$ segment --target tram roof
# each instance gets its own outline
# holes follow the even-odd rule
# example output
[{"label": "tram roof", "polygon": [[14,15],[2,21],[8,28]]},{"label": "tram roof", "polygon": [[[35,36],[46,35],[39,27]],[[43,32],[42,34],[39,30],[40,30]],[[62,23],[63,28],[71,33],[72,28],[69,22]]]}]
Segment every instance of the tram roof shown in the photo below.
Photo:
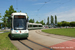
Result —
[{"label": "tram roof", "polygon": [[11,14],[13,15],[28,15],[26,13],[18,12],[14,13]]},{"label": "tram roof", "polygon": [[43,24],[37,23],[28,23],[28,25],[41,25]]},{"label": "tram roof", "polygon": [[13,16],[14,15],[26,15],[27,17],[27,14],[25,13],[19,12],[14,13],[10,14]]}]

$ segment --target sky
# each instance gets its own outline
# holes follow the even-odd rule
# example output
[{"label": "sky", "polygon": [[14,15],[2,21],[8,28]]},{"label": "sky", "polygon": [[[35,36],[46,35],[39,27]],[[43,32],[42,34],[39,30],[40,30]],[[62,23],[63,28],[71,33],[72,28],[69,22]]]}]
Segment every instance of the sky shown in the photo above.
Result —
[{"label": "sky", "polygon": [[[47,22],[47,18],[48,16],[51,17],[51,14],[54,18],[56,14],[57,18],[57,20],[58,22],[65,21],[69,22],[74,21],[75,21],[75,0],[0,0],[0,12],[2,17],[4,15],[6,10],[8,10],[11,5],[13,5],[14,10],[18,11],[16,12],[22,11],[23,13],[27,13],[29,17],[29,19],[34,19],[35,21],[39,20],[38,21],[44,20],[45,24]],[[0,22],[2,22],[1,19]]]}]

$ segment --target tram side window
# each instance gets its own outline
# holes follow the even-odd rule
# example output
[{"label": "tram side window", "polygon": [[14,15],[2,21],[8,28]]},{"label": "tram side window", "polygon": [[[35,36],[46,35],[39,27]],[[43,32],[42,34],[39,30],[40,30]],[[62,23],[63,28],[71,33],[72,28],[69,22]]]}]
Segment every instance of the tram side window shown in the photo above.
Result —
[{"label": "tram side window", "polygon": [[29,24],[28,27],[30,27]]},{"label": "tram side window", "polygon": [[33,27],[39,27],[37,25],[33,25]]},{"label": "tram side window", "polygon": [[39,25],[39,27],[42,27],[42,25]]},{"label": "tram side window", "polygon": [[28,27],[32,27],[32,25],[28,25]]}]

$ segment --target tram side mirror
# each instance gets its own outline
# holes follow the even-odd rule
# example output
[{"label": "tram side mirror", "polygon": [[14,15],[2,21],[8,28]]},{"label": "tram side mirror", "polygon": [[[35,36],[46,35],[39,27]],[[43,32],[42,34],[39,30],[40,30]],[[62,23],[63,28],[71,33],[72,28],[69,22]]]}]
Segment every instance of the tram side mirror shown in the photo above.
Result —
[{"label": "tram side mirror", "polygon": [[26,21],[29,22],[28,17]]}]

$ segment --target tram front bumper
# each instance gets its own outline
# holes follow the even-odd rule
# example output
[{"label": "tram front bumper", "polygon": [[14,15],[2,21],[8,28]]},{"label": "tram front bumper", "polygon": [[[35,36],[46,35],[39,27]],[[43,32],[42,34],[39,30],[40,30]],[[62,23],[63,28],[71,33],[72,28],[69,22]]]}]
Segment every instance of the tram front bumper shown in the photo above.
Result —
[{"label": "tram front bumper", "polygon": [[27,38],[28,37],[28,33],[23,33],[21,34],[11,34],[11,37],[14,38]]}]

